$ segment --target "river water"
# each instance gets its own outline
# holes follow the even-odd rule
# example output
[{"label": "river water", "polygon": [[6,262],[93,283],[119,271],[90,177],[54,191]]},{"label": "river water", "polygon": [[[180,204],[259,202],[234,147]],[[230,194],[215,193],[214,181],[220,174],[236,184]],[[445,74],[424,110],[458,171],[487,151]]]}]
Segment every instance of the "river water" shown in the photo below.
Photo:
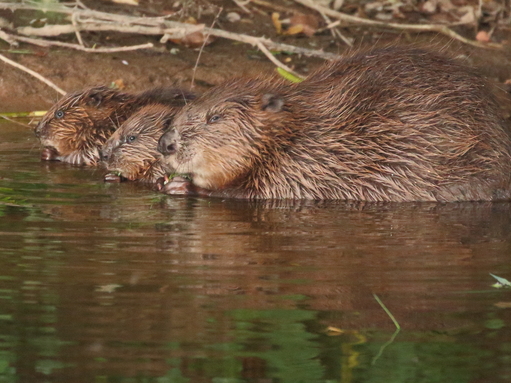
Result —
[{"label": "river water", "polygon": [[[511,290],[493,288],[490,273],[511,279],[511,204],[505,203],[405,204],[371,204],[302,202],[256,203],[228,200],[163,196],[147,187],[131,183],[103,184],[104,171],[39,161],[40,147],[30,129],[2,121],[0,135],[0,382],[153,382],[274,383],[421,382],[511,382]],[[391,314],[402,329],[397,332]]]}]

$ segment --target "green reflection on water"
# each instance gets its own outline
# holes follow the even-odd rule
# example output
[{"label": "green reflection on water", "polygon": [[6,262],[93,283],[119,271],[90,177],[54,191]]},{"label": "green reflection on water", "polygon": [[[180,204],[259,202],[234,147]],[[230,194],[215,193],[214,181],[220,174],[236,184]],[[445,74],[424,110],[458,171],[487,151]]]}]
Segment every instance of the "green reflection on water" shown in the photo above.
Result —
[{"label": "green reflection on water", "polygon": [[316,342],[317,336],[307,330],[305,322],[315,319],[317,312],[302,310],[284,310],[277,309],[264,311],[256,310],[236,310],[231,313],[236,322],[236,329],[234,333],[236,337],[237,343],[244,345],[245,350],[239,353],[240,356],[249,357],[257,357],[265,361],[267,373],[282,382],[311,382],[318,381],[324,374],[324,368],[317,357],[319,356],[319,350]]},{"label": "green reflection on water", "polygon": [[182,371],[177,368],[171,368],[165,376],[157,378],[156,381],[158,383],[185,383],[190,382],[190,379],[183,376],[181,372]]}]

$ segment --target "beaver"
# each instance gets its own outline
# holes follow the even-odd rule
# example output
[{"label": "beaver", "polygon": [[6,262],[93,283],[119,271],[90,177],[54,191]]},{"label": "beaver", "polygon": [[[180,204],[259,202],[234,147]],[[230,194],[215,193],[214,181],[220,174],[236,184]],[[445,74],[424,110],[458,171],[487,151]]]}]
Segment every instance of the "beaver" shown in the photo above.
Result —
[{"label": "beaver", "polygon": [[167,184],[163,191],[169,194],[192,194],[249,199],[295,199],[377,201],[447,201],[504,200],[510,199],[511,143],[497,103],[487,82],[476,71],[449,57],[420,48],[389,47],[355,53],[326,64],[301,83],[290,84],[278,79],[235,78],[209,90],[200,97],[187,105],[175,116],[173,127],[161,137],[158,147],[164,156],[164,165],[191,177],[191,183],[181,178]]},{"label": "beaver", "polygon": [[174,116],[179,108],[166,105],[155,104],[144,107],[127,119],[110,137],[101,149],[101,160],[104,161],[109,172],[105,176],[105,182],[119,182],[123,180],[136,180],[144,182],[155,183],[165,175],[161,162],[161,155],[157,150],[158,140],[166,129],[171,125]]},{"label": "beaver", "polygon": [[103,86],[93,86],[77,92],[68,94],[58,102],[49,110],[35,129],[35,134],[39,138],[43,148],[41,159],[66,162],[77,165],[96,165],[99,159],[99,150],[108,138],[129,116],[142,107],[149,104],[159,103],[177,106],[181,106],[196,96],[194,94],[178,88],[170,88],[161,87],[150,89],[140,93],[129,93]]}]

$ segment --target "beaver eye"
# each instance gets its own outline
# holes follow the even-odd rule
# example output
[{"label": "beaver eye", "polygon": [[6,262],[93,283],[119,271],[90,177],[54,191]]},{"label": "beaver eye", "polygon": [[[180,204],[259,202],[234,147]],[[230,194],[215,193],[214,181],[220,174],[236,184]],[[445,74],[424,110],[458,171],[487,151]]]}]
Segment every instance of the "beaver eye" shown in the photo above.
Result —
[{"label": "beaver eye", "polygon": [[135,142],[136,136],[132,135],[130,137],[129,135],[126,139],[127,144],[128,143],[132,143],[134,140]]},{"label": "beaver eye", "polygon": [[211,124],[220,120],[221,119],[221,115],[216,114],[208,118],[207,123],[210,124]]},{"label": "beaver eye", "polygon": [[57,119],[60,119],[64,117],[64,111],[60,110],[57,110],[54,115],[55,115],[56,120]]}]

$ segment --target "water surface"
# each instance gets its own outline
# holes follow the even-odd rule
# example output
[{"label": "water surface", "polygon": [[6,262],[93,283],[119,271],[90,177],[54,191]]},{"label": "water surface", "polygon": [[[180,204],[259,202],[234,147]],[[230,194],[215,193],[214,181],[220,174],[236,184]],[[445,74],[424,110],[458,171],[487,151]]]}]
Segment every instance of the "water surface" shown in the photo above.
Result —
[{"label": "water surface", "polygon": [[[30,129],[0,122],[0,382],[210,382],[217,383],[322,382],[511,382],[511,290],[493,289],[490,273],[511,279],[511,205],[507,203],[410,204],[372,204],[300,202],[256,203],[215,199],[167,197],[139,184],[103,184],[104,171],[40,161],[38,144]],[[375,299],[375,293],[402,327],[389,343],[397,327]]]}]

